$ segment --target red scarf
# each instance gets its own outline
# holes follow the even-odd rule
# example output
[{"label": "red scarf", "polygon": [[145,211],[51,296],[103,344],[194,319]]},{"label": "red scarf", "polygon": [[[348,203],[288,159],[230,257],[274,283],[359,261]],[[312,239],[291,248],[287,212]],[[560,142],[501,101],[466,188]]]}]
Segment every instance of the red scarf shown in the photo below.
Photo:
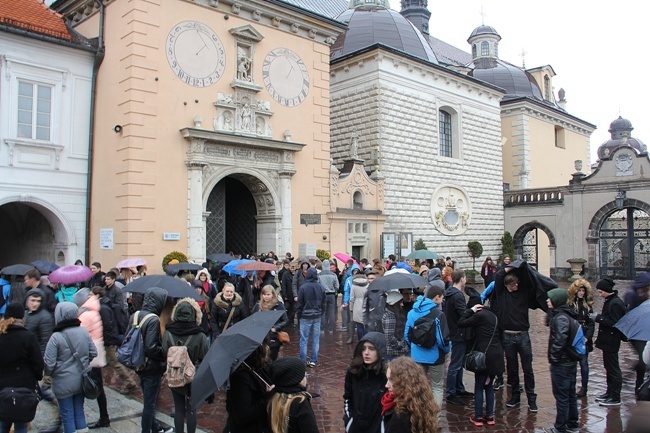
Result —
[{"label": "red scarf", "polygon": [[203,282],[203,288],[205,293],[208,294],[210,289],[210,283],[206,280],[207,281]]},{"label": "red scarf", "polygon": [[382,413],[381,411],[382,416],[388,411],[393,408],[394,408],[396,404],[394,401],[395,395],[391,392],[386,392],[383,396],[381,401],[382,407]]}]

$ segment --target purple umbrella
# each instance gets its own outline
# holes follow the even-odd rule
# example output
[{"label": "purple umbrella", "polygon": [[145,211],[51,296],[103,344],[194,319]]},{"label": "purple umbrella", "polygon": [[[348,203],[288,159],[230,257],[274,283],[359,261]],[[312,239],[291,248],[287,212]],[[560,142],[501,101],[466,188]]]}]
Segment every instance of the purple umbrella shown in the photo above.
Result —
[{"label": "purple umbrella", "polygon": [[72,266],[65,266],[55,270],[49,276],[50,282],[68,285],[89,280],[93,275],[92,271],[86,266],[70,265]]},{"label": "purple umbrella", "polygon": [[127,258],[117,263],[116,268],[120,269],[127,268],[136,268],[139,266],[146,265],[147,261],[141,258]]}]

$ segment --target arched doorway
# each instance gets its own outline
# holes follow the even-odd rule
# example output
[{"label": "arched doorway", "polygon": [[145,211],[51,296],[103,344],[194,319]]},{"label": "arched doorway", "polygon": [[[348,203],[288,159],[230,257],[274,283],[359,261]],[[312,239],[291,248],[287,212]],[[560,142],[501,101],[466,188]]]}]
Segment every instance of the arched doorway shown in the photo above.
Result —
[{"label": "arched doorway", "polygon": [[520,227],[515,233],[513,237],[516,257],[524,259],[533,267],[545,276],[550,276],[554,273],[555,261],[556,241],[555,236],[551,230],[545,225],[536,221],[533,221]]},{"label": "arched doorway", "polygon": [[52,227],[43,214],[31,206],[17,202],[13,202],[0,206],[0,239],[2,239],[2,248],[0,248],[0,267],[16,263],[29,263],[36,260],[55,261],[54,235]]},{"label": "arched doorway", "polygon": [[257,252],[257,208],[255,200],[249,188],[243,181],[251,181],[244,178],[238,179],[234,176],[228,176],[218,182],[212,190],[208,198],[206,210],[210,214],[206,219],[206,255],[223,252],[233,252],[244,255]]},{"label": "arched doorway", "polygon": [[607,276],[618,279],[633,279],[637,273],[650,270],[650,216],[646,210],[630,207],[613,211],[604,219],[599,231],[600,277]]}]

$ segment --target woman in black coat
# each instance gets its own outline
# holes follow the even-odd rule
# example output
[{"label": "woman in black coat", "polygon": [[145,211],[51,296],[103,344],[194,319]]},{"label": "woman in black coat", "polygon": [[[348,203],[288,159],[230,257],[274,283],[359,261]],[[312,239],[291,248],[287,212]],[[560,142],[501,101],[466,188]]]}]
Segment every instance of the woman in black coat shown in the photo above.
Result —
[{"label": "woman in black coat", "polygon": [[261,291],[261,298],[259,302],[257,302],[252,311],[252,313],[256,313],[258,311],[268,311],[279,310],[284,311],[282,315],[276,322],[269,332],[268,337],[270,352],[270,360],[275,361],[278,357],[279,351],[282,344],[278,338],[278,332],[282,331],[284,327],[288,324],[288,317],[285,310],[284,304],[278,297],[275,288],[270,285],[265,285]]},{"label": "woman in black coat", "polygon": [[[473,328],[475,340],[472,350],[486,353],[486,361],[487,371],[481,372],[475,372],[475,387],[474,398],[475,402],[474,413],[470,418],[470,422],[476,426],[482,426],[484,422],[489,425],[495,425],[494,410],[494,391],[493,384],[496,375],[503,373],[505,368],[504,357],[504,352],[497,334],[498,323],[496,315],[480,304],[475,304],[462,315],[458,322],[458,326],[462,328]],[[485,415],[483,417],[483,404],[484,394],[486,406]]]},{"label": "woman in black coat", "polygon": [[[42,376],[44,367],[43,357],[36,336],[23,327],[24,311],[22,303],[11,303],[6,309],[4,319],[0,321],[0,346],[3,351],[3,355],[0,359],[0,389],[9,388],[27,388],[35,391]],[[28,422],[15,422],[9,417],[3,417],[7,414],[0,414],[0,431],[8,432],[13,424],[15,433],[26,433]]]},{"label": "woman in black coat", "polygon": [[217,294],[214,299],[214,304],[211,308],[212,315],[211,316],[212,342],[226,329],[247,317],[245,306],[240,295],[235,292],[234,286],[230,283],[226,283],[222,291]]}]

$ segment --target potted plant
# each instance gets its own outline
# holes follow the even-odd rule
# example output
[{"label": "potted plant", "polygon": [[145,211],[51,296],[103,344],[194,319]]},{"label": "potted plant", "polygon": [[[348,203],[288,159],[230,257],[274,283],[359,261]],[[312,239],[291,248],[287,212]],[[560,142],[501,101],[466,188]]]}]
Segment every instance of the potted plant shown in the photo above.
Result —
[{"label": "potted plant", "polygon": [[570,258],[566,260],[570,265],[570,269],[573,275],[567,280],[571,281],[575,281],[580,278],[580,274],[582,271],[584,265],[587,261],[582,258]]}]

